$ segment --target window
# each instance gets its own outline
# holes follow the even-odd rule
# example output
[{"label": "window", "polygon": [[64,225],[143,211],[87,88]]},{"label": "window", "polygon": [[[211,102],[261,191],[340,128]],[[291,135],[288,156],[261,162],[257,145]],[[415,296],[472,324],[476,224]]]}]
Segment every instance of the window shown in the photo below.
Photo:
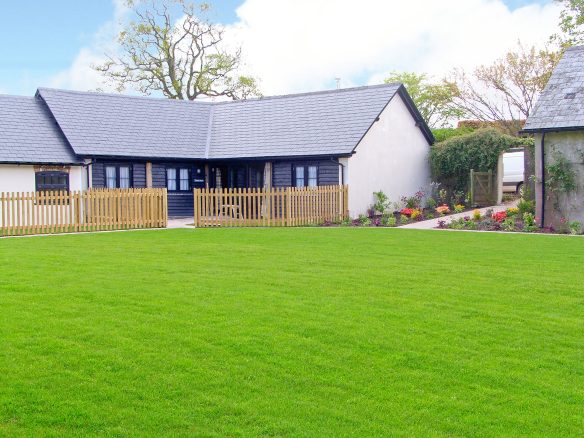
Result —
[{"label": "window", "polygon": [[170,191],[190,191],[190,172],[188,168],[166,168],[167,190]]},{"label": "window", "polygon": [[119,188],[130,188],[130,171],[129,167],[120,167],[119,170]]},{"label": "window", "polygon": [[300,166],[294,166],[293,170],[294,184],[292,184],[296,187],[314,187],[318,186],[318,166],[313,165],[307,166]]},{"label": "window", "polygon": [[131,171],[129,166],[105,166],[105,187],[110,189],[119,188],[125,189],[131,187]]},{"label": "window", "polygon": [[304,187],[305,185],[305,177],[304,179],[305,167],[303,166],[296,166],[295,169],[295,187]]},{"label": "window", "polygon": [[175,191],[177,190],[176,181],[176,169],[174,168],[168,168],[166,172],[167,174],[167,189],[170,191]]},{"label": "window", "polygon": [[188,191],[189,189],[189,173],[188,169],[182,169],[181,167],[179,175],[179,189],[182,191]]},{"label": "window", "polygon": [[317,182],[317,166],[308,166],[308,184],[306,184],[310,187],[315,187],[318,185]]},{"label": "window", "polygon": [[36,191],[69,191],[69,175],[67,172],[51,171],[45,171],[43,172],[37,172],[35,175]]}]

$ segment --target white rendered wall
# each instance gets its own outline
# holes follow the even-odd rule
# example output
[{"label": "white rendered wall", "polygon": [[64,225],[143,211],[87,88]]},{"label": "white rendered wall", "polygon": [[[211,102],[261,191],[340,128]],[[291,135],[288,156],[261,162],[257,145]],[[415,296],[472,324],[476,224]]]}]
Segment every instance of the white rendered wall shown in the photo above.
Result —
[{"label": "white rendered wall", "polygon": [[349,185],[349,208],[351,217],[355,217],[360,214],[364,214],[374,201],[373,192],[382,191],[389,197],[390,201],[395,202],[402,196],[411,196],[420,189],[429,190],[430,174],[428,157],[430,145],[408,110],[401,97],[396,94],[381,115],[379,121],[375,122],[356,149],[356,153],[348,159],[347,176],[345,183]]},{"label": "white rendered wall", "polygon": [[[39,167],[32,165],[18,165],[0,164],[0,192],[31,192],[35,191],[35,167]],[[87,186],[85,169],[80,166],[71,166],[69,172],[69,180],[70,190],[84,190]]]},{"label": "white rendered wall", "polygon": [[8,165],[0,164],[0,192],[30,192],[35,191],[35,177],[34,166],[30,165]]}]

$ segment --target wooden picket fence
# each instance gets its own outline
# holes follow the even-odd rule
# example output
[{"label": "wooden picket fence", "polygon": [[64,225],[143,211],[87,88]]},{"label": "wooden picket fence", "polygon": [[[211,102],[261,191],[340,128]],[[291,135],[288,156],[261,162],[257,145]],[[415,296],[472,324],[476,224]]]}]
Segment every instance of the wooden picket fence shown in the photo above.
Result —
[{"label": "wooden picket fence", "polygon": [[326,221],[339,221],[348,217],[348,186],[321,186],[320,187],[298,188],[289,187],[285,188],[263,189],[259,188],[241,189],[194,189],[194,224],[198,227],[245,227],[262,226],[266,227],[299,226],[322,223]]},{"label": "wooden picket fence", "polygon": [[86,191],[30,192],[22,193],[12,192],[0,194],[0,236],[5,236],[115,230],[142,228],[161,228],[167,226],[167,196],[166,189],[91,189]]}]

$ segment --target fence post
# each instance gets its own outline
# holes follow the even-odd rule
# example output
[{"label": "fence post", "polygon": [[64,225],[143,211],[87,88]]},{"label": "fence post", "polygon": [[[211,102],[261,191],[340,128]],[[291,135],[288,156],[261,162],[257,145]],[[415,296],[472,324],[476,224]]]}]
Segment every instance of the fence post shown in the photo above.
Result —
[{"label": "fence post", "polygon": [[471,169],[470,172],[470,201],[471,207],[474,207],[475,203],[474,183],[474,169]]},{"label": "fence post", "polygon": [[291,226],[291,189],[292,188],[288,187],[285,189],[286,197],[286,226]]},{"label": "fence post", "polygon": [[200,208],[199,204],[200,198],[200,189],[196,188],[195,190],[194,188],[194,226],[199,228],[200,224]]},{"label": "fence post", "polygon": [[492,169],[489,169],[488,174],[488,195],[489,203],[492,204],[493,196],[492,198],[493,190],[493,174]]},{"label": "fence post", "polygon": [[0,225],[0,227],[1,235],[4,236],[5,234],[6,220],[5,221],[6,213],[5,194],[3,191],[0,195],[0,207],[2,214]]}]

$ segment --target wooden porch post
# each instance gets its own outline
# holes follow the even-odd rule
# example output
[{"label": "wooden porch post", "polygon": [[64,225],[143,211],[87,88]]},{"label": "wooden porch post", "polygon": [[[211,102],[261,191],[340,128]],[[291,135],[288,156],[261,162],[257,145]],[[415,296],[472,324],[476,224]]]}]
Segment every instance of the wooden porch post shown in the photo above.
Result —
[{"label": "wooden porch post", "polygon": [[263,186],[265,190],[271,190],[272,188],[272,162],[266,162],[264,166],[264,182]]},{"label": "wooden porch post", "polygon": [[205,171],[205,188],[207,188],[208,189],[210,187],[209,180],[210,173],[209,166],[208,164],[205,164],[204,173]]},{"label": "wooden porch post", "polygon": [[151,162],[147,162],[146,165],[146,186],[147,188],[151,188],[153,187],[152,170],[152,164]]}]

